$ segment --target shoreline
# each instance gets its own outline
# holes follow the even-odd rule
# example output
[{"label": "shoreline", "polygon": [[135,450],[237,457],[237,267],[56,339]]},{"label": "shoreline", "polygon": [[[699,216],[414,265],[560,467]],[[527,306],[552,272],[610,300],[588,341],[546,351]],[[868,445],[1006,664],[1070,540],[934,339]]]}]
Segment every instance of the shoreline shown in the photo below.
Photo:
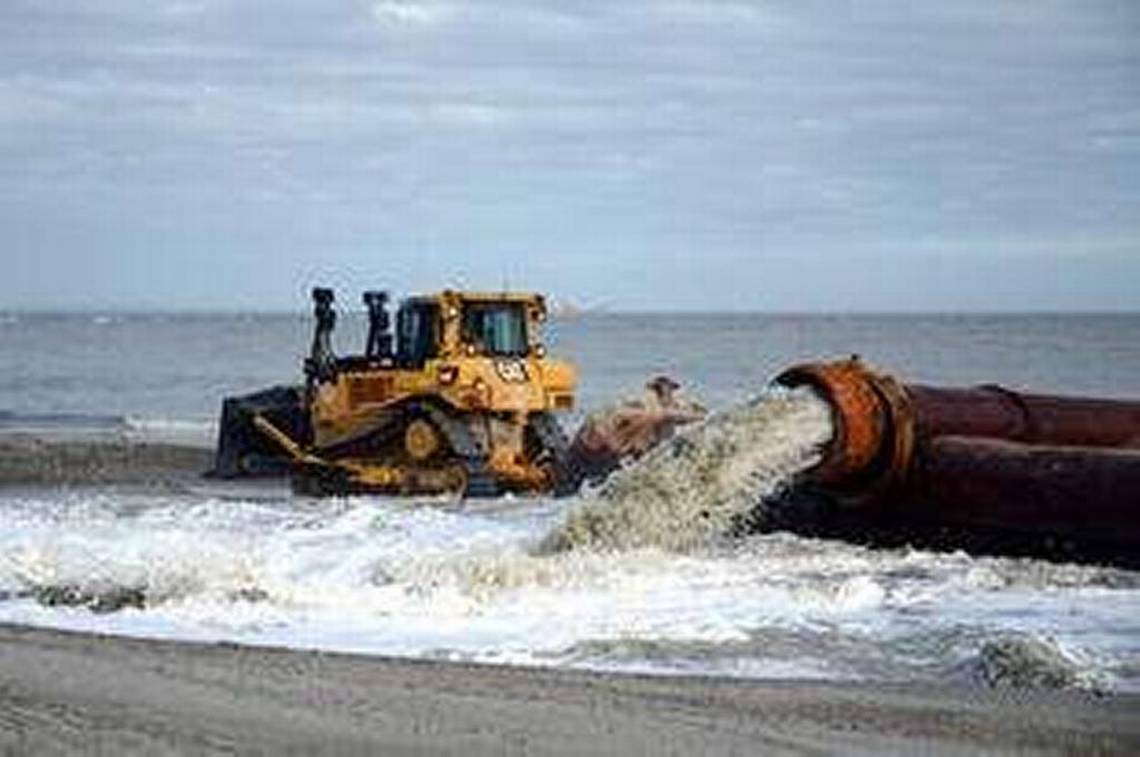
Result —
[{"label": "shoreline", "polygon": [[251,646],[168,641],[78,633],[0,624],[0,745],[6,753],[121,752],[167,753],[326,752],[511,754],[748,753],[804,754],[821,752],[971,754],[983,752],[1127,754],[1140,750],[1140,695],[1118,694],[1102,697],[1079,691],[992,690],[963,685],[894,684],[636,675],[406,659]]},{"label": "shoreline", "polygon": [[213,449],[206,446],[136,438],[122,432],[69,430],[2,430],[0,434],[0,487],[63,486],[126,484],[164,486],[205,480],[202,475],[213,465]]}]

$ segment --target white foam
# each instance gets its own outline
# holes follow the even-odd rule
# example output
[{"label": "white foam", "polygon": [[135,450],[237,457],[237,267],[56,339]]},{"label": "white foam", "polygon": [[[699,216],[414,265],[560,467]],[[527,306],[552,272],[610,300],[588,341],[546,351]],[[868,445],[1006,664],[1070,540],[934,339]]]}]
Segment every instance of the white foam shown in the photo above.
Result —
[{"label": "white foam", "polygon": [[[454,508],[441,501],[420,504],[373,498],[315,502],[285,498],[260,502],[181,496],[158,500],[143,494],[87,495],[74,493],[37,499],[0,499],[0,591],[16,597],[0,603],[0,620],[138,635],[507,662],[725,674],[852,677],[937,675],[976,655],[985,639],[1011,632],[1053,638],[1076,660],[1133,689],[1140,655],[1140,576],[1119,571],[1065,566],[1043,569],[1040,563],[905,551],[879,552],[787,536],[755,537],[735,546],[712,546],[681,555],[650,546],[605,554],[584,549],[539,556],[531,548],[562,516],[561,506],[547,501],[518,501],[476,512]],[[28,593],[63,585],[91,594],[124,588],[140,591],[146,606],[100,615],[82,607],[45,607]]]},{"label": "white foam", "polygon": [[216,438],[218,429],[217,422],[197,419],[148,417],[131,415],[125,419],[125,426],[128,436],[138,441],[201,444],[211,445]]}]

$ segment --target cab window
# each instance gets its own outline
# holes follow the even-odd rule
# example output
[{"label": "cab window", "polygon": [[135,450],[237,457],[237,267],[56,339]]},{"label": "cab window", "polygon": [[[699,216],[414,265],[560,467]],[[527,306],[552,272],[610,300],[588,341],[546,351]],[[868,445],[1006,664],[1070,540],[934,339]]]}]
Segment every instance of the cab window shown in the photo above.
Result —
[{"label": "cab window", "polygon": [[475,346],[477,350],[485,354],[521,356],[528,352],[527,327],[527,319],[524,305],[520,303],[466,303],[463,313],[462,330],[464,341]]},{"label": "cab window", "polygon": [[400,308],[397,315],[398,356],[401,362],[411,364],[419,364],[437,355],[438,335],[438,308],[432,304],[410,303]]}]

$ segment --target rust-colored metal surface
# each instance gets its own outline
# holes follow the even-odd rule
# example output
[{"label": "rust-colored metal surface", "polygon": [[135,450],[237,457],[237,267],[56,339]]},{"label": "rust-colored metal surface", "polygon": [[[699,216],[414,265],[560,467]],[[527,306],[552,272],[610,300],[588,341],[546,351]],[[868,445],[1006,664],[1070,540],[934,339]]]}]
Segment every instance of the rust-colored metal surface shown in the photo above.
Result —
[{"label": "rust-colored metal surface", "polygon": [[1079,537],[1140,544],[1140,402],[1024,394],[996,386],[956,389],[901,384],[890,376],[874,372],[856,358],[837,362],[800,365],[782,373],[775,381],[786,386],[810,386],[831,405],[836,429],[821,463],[805,474],[809,482],[841,505],[863,511],[881,521],[915,522]]},{"label": "rust-colored metal surface", "polygon": [[850,506],[867,507],[879,503],[889,491],[897,488],[909,475],[915,438],[911,398],[901,385],[891,377],[873,372],[857,357],[842,361],[798,365],[780,374],[775,382],[790,387],[809,386],[831,405],[834,433],[823,460],[812,472],[813,479],[830,488],[837,499]]},{"label": "rust-colored metal surface", "polygon": [[831,405],[834,434],[829,447],[829,453],[814,472],[820,481],[835,484],[863,474],[876,462],[885,443],[884,433],[888,427],[890,409],[875,390],[870,373],[859,360],[854,359],[843,361],[799,365],[784,372],[777,378],[777,382],[790,387],[810,386]]},{"label": "rust-colored metal surface", "polygon": [[[583,422],[569,447],[569,460],[576,473],[597,483],[621,466],[622,461],[638,459],[674,435],[679,427],[699,421],[706,416],[706,409],[697,402],[673,396],[679,385],[664,377],[658,377],[646,385],[649,395],[643,400],[627,401],[593,414]],[[670,383],[662,396],[655,387],[661,380]]]},{"label": "rust-colored metal surface", "polygon": [[918,428],[923,437],[930,438],[946,435],[956,435],[1002,439],[1027,443],[1101,447],[1125,447],[1140,448],[1140,402],[1066,397],[1020,393],[997,386],[985,386],[968,389],[951,389],[912,385],[906,388],[913,400]]},{"label": "rust-colored metal surface", "polygon": [[1140,539],[1140,450],[1037,445],[975,437],[941,436],[931,440],[924,449],[907,504],[910,516],[945,524],[1028,531],[1065,536],[1071,534],[1111,541]]}]

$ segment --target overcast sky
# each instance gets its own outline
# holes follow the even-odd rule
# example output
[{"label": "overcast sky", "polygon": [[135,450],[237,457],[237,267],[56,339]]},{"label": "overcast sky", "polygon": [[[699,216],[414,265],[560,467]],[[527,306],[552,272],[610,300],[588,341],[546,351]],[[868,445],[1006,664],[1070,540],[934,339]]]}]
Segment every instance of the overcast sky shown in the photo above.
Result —
[{"label": "overcast sky", "polygon": [[615,309],[854,310],[1140,309],[1140,2],[1081,2],[871,2],[433,2],[416,0],[263,2],[98,0],[5,0],[0,7],[0,224],[3,236],[0,308],[300,308],[313,283],[338,285],[354,302],[362,288],[433,289],[448,285],[532,288],[581,304]]}]

